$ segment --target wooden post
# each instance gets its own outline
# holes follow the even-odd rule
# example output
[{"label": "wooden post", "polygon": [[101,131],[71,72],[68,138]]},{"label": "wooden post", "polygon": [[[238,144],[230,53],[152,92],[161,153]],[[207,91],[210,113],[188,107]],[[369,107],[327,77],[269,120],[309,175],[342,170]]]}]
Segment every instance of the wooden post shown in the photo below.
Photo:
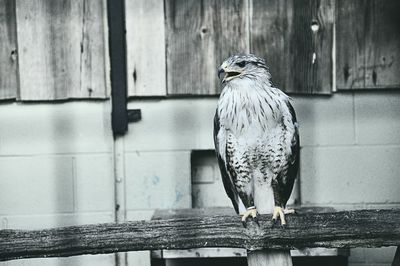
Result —
[{"label": "wooden post", "polygon": [[[290,250],[271,250],[265,249],[263,250],[248,251],[247,254],[248,266],[292,266],[292,259],[290,254]],[[254,202],[258,212],[261,214],[270,214],[272,219],[272,214],[274,206],[273,192],[270,185],[266,184],[267,185],[261,185],[255,186],[254,197]]]},{"label": "wooden post", "polygon": [[274,265],[281,266],[292,266],[292,259],[290,255],[290,250],[286,251],[278,250],[279,251],[271,250],[262,250],[258,251],[248,251],[248,256],[247,254],[248,261],[248,265],[251,266],[265,266],[269,265],[274,266]]}]

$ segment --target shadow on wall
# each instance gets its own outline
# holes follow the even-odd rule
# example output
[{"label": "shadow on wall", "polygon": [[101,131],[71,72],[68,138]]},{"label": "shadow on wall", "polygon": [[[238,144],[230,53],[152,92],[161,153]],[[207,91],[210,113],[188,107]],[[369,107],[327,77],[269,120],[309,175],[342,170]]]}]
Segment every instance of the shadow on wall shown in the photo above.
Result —
[{"label": "shadow on wall", "polygon": [[[72,155],[56,155],[55,163],[51,167],[54,174],[54,191],[56,191],[55,200],[57,205],[61,206],[65,205],[65,200],[70,200],[71,212],[75,214],[76,208],[76,187],[77,182],[76,178],[76,158]],[[58,140],[53,145],[60,145],[54,147],[55,153],[61,152],[65,150],[74,151],[76,150],[76,132],[74,132],[74,113],[59,111],[59,109],[53,108],[49,117],[51,117],[49,122],[53,125],[53,139]],[[73,264],[77,266],[83,265],[79,259],[69,258],[62,259],[55,259],[53,265],[62,266],[67,266]],[[63,173],[62,171],[64,168],[62,160],[70,161],[70,173]],[[62,215],[56,215],[55,222],[58,225],[62,225],[66,223]],[[74,224],[78,224],[79,222],[76,215],[71,215],[71,220],[67,223]],[[68,245],[68,240],[65,240],[64,244]],[[73,180],[64,180],[69,178]],[[69,194],[71,198],[67,198]]]}]

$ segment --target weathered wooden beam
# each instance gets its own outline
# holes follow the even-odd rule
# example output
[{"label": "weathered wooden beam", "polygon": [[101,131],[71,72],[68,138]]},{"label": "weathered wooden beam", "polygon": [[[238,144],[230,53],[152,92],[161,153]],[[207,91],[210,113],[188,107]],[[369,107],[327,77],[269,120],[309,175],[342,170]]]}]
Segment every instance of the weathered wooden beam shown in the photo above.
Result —
[{"label": "weathered wooden beam", "polygon": [[204,210],[197,211],[202,215],[196,215],[196,211],[187,211],[193,213],[192,217],[146,221],[129,222],[120,224],[113,223],[77,226],[30,231],[5,229],[0,231],[0,261],[23,258],[44,257],[58,257],[88,254],[99,254],[125,251],[171,249],[181,249],[205,247],[230,247],[245,248],[249,250],[270,249],[283,249],[313,247],[327,247],[331,248],[348,247],[367,247],[396,246],[400,245],[400,209],[392,210],[365,210],[319,213],[307,213],[300,210],[297,215],[287,216],[288,227],[284,229],[277,227],[271,228],[270,215],[260,215],[260,227],[251,223],[247,228],[243,228],[239,217],[235,215],[216,215],[208,216]]}]

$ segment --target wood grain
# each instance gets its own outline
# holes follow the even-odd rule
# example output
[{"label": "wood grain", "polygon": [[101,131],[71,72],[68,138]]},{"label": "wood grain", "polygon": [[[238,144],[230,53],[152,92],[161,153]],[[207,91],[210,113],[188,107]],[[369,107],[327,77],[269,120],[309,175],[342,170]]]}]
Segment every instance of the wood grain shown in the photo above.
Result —
[{"label": "wood grain", "polygon": [[126,2],[126,30],[127,52],[128,82],[128,96],[162,96],[166,95],[166,74],[165,51],[165,32],[164,5],[163,1],[155,0],[132,0]]},{"label": "wood grain", "polygon": [[290,253],[290,251],[270,250],[261,250],[263,251],[258,251],[248,252],[247,256],[248,266],[291,266],[293,265]]},{"label": "wood grain", "polygon": [[15,6],[15,1],[11,0],[0,0],[0,63],[0,99],[7,99],[16,98],[17,94],[18,85],[17,80],[17,55],[18,53],[17,48],[16,29]]},{"label": "wood grain", "polygon": [[[330,94],[332,90],[332,64],[334,5],[333,0],[287,0],[283,1],[271,0],[266,1],[258,0],[252,0],[251,25],[251,52],[266,58],[272,77],[273,83],[279,88],[286,92],[312,94]],[[318,29],[312,31],[312,25]]]},{"label": "wood grain", "polygon": [[82,34],[82,1],[65,1],[37,0],[29,1],[17,0],[16,4],[18,32],[20,92],[20,96],[22,100],[48,100],[68,98],[70,90],[80,90],[80,42]]},{"label": "wood grain", "polygon": [[169,95],[186,95],[190,94],[199,95],[214,95],[219,93],[219,84],[216,72],[219,66],[225,58],[234,53],[249,51],[248,26],[247,20],[248,8],[247,1],[243,0],[205,0],[201,1],[193,0],[175,0],[171,1],[165,1],[166,15],[166,33],[167,47],[166,51],[167,65],[167,90]]},{"label": "wood grain", "polygon": [[20,96],[22,100],[49,100],[73,98],[87,98],[106,97],[104,38],[103,32],[104,24],[102,11],[103,5],[101,0],[94,1],[84,0],[74,1],[62,0],[58,1],[46,0],[34,0],[30,1],[16,0],[16,13],[18,29]]},{"label": "wood grain", "polygon": [[398,34],[400,26],[400,19],[398,15],[400,11],[400,2],[396,0],[381,1],[377,0],[352,1],[336,0],[337,11],[336,14],[337,65],[336,69],[337,75],[337,89],[400,88],[400,77],[399,73],[400,65],[400,35]]},{"label": "wood grain", "polygon": [[109,40],[105,36],[106,12],[104,0],[83,0],[83,17],[81,47],[81,56],[80,60],[81,70],[81,81],[80,90],[78,91],[71,92],[70,97],[77,98],[103,98],[108,97],[111,92],[107,90],[106,79],[106,75],[110,75],[106,71],[107,64],[106,59],[108,55],[106,42]]},{"label": "wood grain", "polygon": [[45,257],[57,257],[87,254],[94,254],[141,250],[176,249],[181,249],[205,247],[224,247],[245,248],[249,250],[270,249],[287,249],[309,247],[318,247],[341,248],[395,246],[400,245],[400,210],[364,210],[321,213],[309,213],[300,211],[297,215],[287,217],[288,227],[284,230],[278,227],[271,228],[271,215],[260,215],[260,228],[250,222],[249,227],[244,229],[237,215],[196,216],[196,210],[185,210],[193,217],[170,219],[161,219],[149,221],[128,222],[120,224],[103,224],[76,226],[29,231],[23,230],[0,230],[0,261],[22,258]]}]

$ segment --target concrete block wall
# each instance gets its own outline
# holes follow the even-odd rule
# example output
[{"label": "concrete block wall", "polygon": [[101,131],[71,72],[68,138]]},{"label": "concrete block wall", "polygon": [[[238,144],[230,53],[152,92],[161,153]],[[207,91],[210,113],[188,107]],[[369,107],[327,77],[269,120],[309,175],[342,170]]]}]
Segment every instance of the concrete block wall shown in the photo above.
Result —
[{"label": "concrete block wall", "polygon": [[400,152],[400,94],[396,92],[361,92],[352,94],[336,94],[331,98],[296,98],[296,105],[299,115],[302,145],[301,172],[301,202],[306,205],[330,205],[339,209],[345,209],[357,207],[365,208],[372,207],[399,206],[400,199],[398,174],[400,170],[398,163]]},{"label": "concrete block wall", "polygon": [[[108,102],[37,103],[27,104],[9,103],[0,103],[0,228],[33,229],[114,221],[114,193],[112,151],[112,135],[110,127],[110,110]],[[54,266],[65,265],[114,265],[114,255],[101,255],[97,256],[80,256],[68,258],[36,259],[19,260],[0,263],[1,266],[38,265]]]},{"label": "concrete block wall", "polygon": [[[93,102],[35,103],[30,104],[0,103],[0,227],[29,229],[88,223],[108,222],[114,220],[114,193],[112,151],[113,140],[110,125],[110,101],[97,101]],[[392,91],[370,92],[336,93],[331,97],[305,96],[293,96],[300,124],[302,155],[301,161],[300,196],[302,204],[309,206],[332,206],[339,209],[400,207],[399,185],[398,178],[400,171],[397,160],[400,156],[400,92]],[[150,219],[153,210],[157,208],[187,208],[193,206],[192,193],[191,153],[195,150],[213,150],[212,130],[214,114],[217,98],[202,98],[160,99],[138,99],[129,101],[129,107],[142,109],[142,120],[129,125],[129,131],[124,140],[126,219],[131,220]],[[25,260],[4,263],[0,265],[114,265],[114,255],[84,256],[74,258]],[[394,255],[394,248],[379,249],[353,249],[349,265],[389,265]],[[149,265],[149,252],[131,252],[127,254],[128,265]]]},{"label": "concrete block wall", "polygon": [[[350,93],[337,93],[330,97],[322,96],[293,96],[300,126],[301,138],[301,161],[300,196],[302,204],[306,206],[331,206],[337,209],[376,208],[385,208],[400,207],[399,179],[400,169],[398,162],[400,155],[400,93],[395,91],[369,91]],[[188,193],[200,193],[198,181],[193,187],[182,190],[182,182],[191,185],[191,172],[186,163],[190,162],[190,155],[193,150],[213,150],[212,124],[217,98],[161,99],[132,100],[129,104],[129,108],[141,108],[143,117],[142,121],[129,125],[129,133],[125,138],[125,148],[127,155],[127,194],[136,186],[150,188],[132,196],[127,195],[127,204],[131,219],[139,219],[135,214],[135,209],[139,214],[145,205],[154,208],[171,208],[195,205],[199,202],[189,200],[191,195],[182,196],[183,201],[175,201],[173,192],[179,189]],[[377,249],[356,249],[352,251],[349,261],[352,266],[369,265],[389,265],[394,255],[395,248]],[[160,183],[168,192],[168,196],[162,194],[156,186]],[[225,205],[230,202],[223,198],[218,205]],[[175,180],[168,180],[174,173],[179,173]],[[157,158],[168,165],[156,164]],[[180,159],[166,159],[165,155],[174,157]],[[138,201],[144,205],[137,206]],[[134,204],[129,202],[134,199]],[[135,158],[139,161],[133,162]]]}]

